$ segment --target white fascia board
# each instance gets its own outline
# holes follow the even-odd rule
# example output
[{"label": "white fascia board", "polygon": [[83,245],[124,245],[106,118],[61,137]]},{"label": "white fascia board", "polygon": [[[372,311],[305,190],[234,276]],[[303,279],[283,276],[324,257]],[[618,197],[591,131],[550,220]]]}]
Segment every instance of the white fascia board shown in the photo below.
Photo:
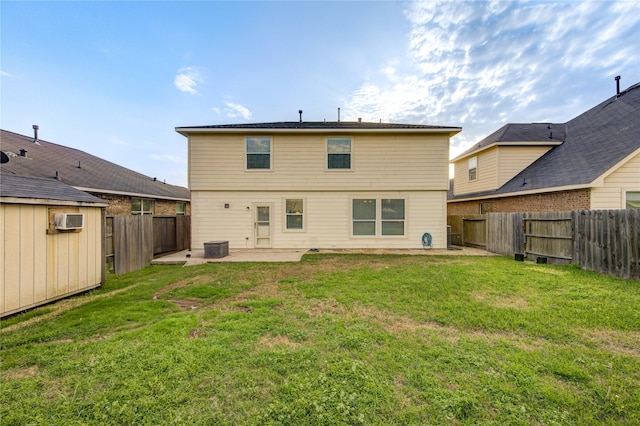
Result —
[{"label": "white fascia board", "polygon": [[94,207],[99,208],[108,207],[109,204],[105,202],[97,203],[77,201],[61,200],[49,199],[31,198],[9,197],[0,197],[0,203],[13,204],[44,205],[57,206],[67,206],[90,207]]}]

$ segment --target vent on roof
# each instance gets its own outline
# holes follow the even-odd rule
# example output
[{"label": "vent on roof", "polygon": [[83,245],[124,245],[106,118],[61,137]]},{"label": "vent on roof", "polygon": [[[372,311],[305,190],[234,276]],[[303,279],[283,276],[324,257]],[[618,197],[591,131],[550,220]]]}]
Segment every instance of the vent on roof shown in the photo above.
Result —
[{"label": "vent on roof", "polygon": [[84,222],[84,215],[81,213],[55,213],[54,220],[56,229],[63,230],[67,230],[82,229]]},{"label": "vent on roof", "polygon": [[621,76],[617,76],[615,77],[616,85],[616,95],[619,96],[620,94],[620,82]]},{"label": "vent on roof", "polygon": [[303,111],[301,108],[298,112],[300,117],[299,122],[302,123],[302,115]]},{"label": "vent on roof", "polygon": [[38,134],[39,126],[34,124],[32,127],[34,131],[34,138],[33,142],[37,144],[38,144]]}]

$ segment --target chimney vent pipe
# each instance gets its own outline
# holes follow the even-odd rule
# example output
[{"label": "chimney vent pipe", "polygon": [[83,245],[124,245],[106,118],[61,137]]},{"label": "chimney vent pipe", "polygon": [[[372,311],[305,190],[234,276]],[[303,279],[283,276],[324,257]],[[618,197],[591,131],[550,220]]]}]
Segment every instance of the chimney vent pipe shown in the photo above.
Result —
[{"label": "chimney vent pipe", "polygon": [[302,115],[303,111],[301,108],[298,112],[300,117],[299,121],[300,121],[301,124],[302,122]]},{"label": "chimney vent pipe", "polygon": [[617,76],[615,77],[616,85],[616,95],[619,96],[620,94],[620,82],[621,76]]},{"label": "chimney vent pipe", "polygon": [[38,134],[39,126],[34,124],[32,127],[34,131],[34,143],[38,143]]}]

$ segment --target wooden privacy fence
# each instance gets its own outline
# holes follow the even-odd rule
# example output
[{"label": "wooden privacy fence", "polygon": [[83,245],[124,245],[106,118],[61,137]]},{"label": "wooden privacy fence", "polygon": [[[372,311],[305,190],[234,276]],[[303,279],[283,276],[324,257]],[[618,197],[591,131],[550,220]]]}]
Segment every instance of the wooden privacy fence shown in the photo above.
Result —
[{"label": "wooden privacy fence", "polygon": [[106,258],[107,269],[116,274],[121,274],[141,269],[150,265],[155,255],[163,253],[188,249],[190,238],[190,216],[159,216],[141,215],[123,216],[111,216],[106,218],[105,228]]},{"label": "wooden privacy fence", "polygon": [[640,209],[629,209],[627,210],[603,210],[539,213],[491,213],[484,215],[460,216],[449,216],[448,221],[453,235],[459,234],[462,245],[484,248],[488,251],[508,256],[513,256],[518,253],[525,255],[528,259],[546,258],[549,263],[562,264],[575,263],[583,268],[628,278],[640,278]]}]

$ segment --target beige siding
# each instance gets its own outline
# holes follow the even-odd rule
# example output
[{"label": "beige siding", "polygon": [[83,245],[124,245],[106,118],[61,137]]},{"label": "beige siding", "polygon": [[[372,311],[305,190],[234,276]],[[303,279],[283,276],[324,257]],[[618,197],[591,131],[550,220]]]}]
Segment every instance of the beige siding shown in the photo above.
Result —
[{"label": "beige siding", "polygon": [[625,207],[625,202],[624,193],[627,191],[640,191],[640,153],[632,158],[604,179],[604,186],[593,188],[591,194],[591,209],[597,210],[600,209],[619,209]]},{"label": "beige siding", "polygon": [[2,203],[0,207],[0,224],[4,238],[0,245],[0,253],[3,255],[0,260],[0,315],[5,315],[44,303],[71,294],[99,286],[102,279],[102,216],[100,208],[80,207],[78,211],[85,215],[85,227],[79,232],[47,234],[49,218],[47,206]]},{"label": "beige siding", "polygon": [[498,163],[498,152],[496,148],[492,148],[482,152],[477,155],[477,179],[471,182],[468,177],[468,157],[454,163],[454,195],[473,193],[481,191],[492,190],[498,188],[498,173],[497,169]]},{"label": "beige siding", "polygon": [[[202,248],[205,241],[229,240],[230,249],[255,248],[254,217],[256,205],[269,205],[271,209],[271,222],[272,248],[417,248],[421,248],[421,235],[425,232],[432,233],[435,248],[446,248],[446,191],[376,191],[368,192],[346,191],[335,192],[323,191],[248,191],[244,192],[192,191],[192,249]],[[405,199],[405,235],[400,237],[381,236],[371,237],[351,237],[351,207],[353,198],[381,198]],[[286,231],[285,202],[288,198],[304,199],[304,231]]]},{"label": "beige siding", "polygon": [[508,181],[543,155],[553,147],[547,146],[503,146],[498,147],[497,180],[497,187],[501,186]]},{"label": "beige siding", "polygon": [[272,136],[272,169],[268,171],[245,170],[245,137],[241,135],[190,135],[189,140],[189,185],[191,190],[221,190],[320,191],[345,190],[360,191],[373,190],[377,191],[396,190],[446,190],[448,186],[448,161],[449,139],[446,135],[404,135],[400,136],[359,134],[352,136],[352,169],[348,171],[326,170],[326,135],[318,134],[296,136],[276,134]]}]

